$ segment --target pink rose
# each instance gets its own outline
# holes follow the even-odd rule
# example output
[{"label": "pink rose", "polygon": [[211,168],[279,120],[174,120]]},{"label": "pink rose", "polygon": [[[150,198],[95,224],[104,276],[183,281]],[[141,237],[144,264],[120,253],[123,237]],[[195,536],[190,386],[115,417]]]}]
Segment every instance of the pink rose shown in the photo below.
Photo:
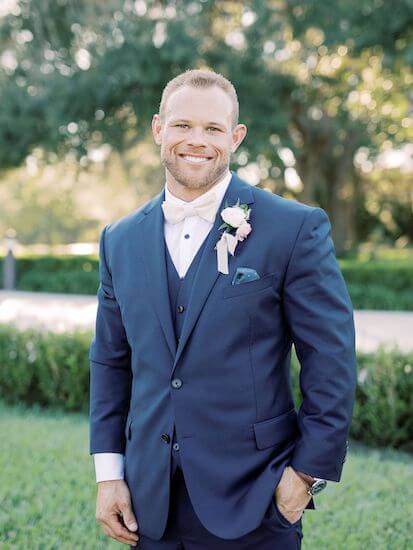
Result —
[{"label": "pink rose", "polygon": [[247,222],[246,222],[242,224],[237,228],[235,236],[237,237],[239,241],[243,241],[251,231],[251,225]]}]

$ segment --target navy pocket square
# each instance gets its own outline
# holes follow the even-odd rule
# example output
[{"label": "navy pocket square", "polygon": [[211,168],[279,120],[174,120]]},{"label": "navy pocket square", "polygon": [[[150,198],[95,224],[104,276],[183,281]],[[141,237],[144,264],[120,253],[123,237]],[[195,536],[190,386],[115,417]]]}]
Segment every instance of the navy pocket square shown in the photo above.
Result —
[{"label": "navy pocket square", "polygon": [[238,267],[234,275],[234,277],[232,281],[232,285],[249,282],[261,278],[258,274],[254,269],[246,267]]}]

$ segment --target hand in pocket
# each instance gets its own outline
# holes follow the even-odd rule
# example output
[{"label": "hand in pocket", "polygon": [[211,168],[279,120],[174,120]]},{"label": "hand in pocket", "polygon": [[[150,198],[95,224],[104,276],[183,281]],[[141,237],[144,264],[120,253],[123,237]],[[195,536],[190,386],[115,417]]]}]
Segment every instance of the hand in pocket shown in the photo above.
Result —
[{"label": "hand in pocket", "polygon": [[311,499],[311,495],[308,494],[308,486],[305,482],[295,471],[292,467],[286,466],[279,483],[276,488],[274,496],[274,500],[277,507],[282,516],[290,523],[292,524],[298,521],[301,517],[305,508]]}]

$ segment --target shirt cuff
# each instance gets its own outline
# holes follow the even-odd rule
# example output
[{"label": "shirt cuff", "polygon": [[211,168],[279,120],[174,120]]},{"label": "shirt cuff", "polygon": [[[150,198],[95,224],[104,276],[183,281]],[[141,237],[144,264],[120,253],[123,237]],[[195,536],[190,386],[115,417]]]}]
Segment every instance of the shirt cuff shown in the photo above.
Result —
[{"label": "shirt cuff", "polygon": [[120,480],[124,479],[124,455],[119,453],[97,453],[93,455],[94,459],[96,478],[96,482],[114,480]]}]

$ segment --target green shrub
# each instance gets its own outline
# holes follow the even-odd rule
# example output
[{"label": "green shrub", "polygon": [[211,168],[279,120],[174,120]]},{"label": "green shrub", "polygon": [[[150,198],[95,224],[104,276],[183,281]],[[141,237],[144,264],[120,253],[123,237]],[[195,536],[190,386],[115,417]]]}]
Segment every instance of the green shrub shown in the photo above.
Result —
[{"label": "green shrub", "polygon": [[381,349],[374,355],[359,355],[358,360],[358,385],[352,425],[352,436],[370,445],[387,446],[413,452],[413,353],[405,354],[398,352],[387,353]]},{"label": "green shrub", "polygon": [[[78,411],[87,412],[89,405],[89,367],[88,352],[92,337],[92,332],[76,332],[64,334],[56,334],[32,330],[21,331],[0,324],[0,396],[6,403],[13,404],[23,402],[31,405],[35,403],[67,411]],[[413,452],[413,353],[405,354],[398,351],[385,351],[380,348],[376,354],[358,354],[358,385],[350,435],[353,438],[374,446],[389,446]],[[299,365],[295,353],[292,353],[292,386],[296,404],[299,405],[301,398],[298,381]]]},{"label": "green shrub", "polygon": [[29,256],[17,259],[16,270],[16,290],[51,292],[75,294],[96,294],[99,282],[99,268],[98,259],[94,256]]},{"label": "green shrub", "polygon": [[[413,353],[403,353],[396,349],[386,352],[381,345],[375,353],[357,353],[357,384],[356,395],[350,432],[352,438],[372,446],[381,447],[391,447],[413,453]],[[298,406],[302,399],[298,381],[300,368],[296,354],[292,353],[292,384],[295,402]]]},{"label": "green shrub", "polygon": [[413,310],[413,289],[397,290],[385,287],[379,284],[370,284],[365,286],[360,284],[348,284],[347,286],[352,302],[354,309],[363,310],[409,311]]},{"label": "green shrub", "polygon": [[[355,309],[396,310],[413,310],[413,262],[408,260],[389,261],[374,261],[340,260],[339,263]],[[17,262],[17,290],[85,294],[96,294],[99,282],[98,258],[94,256],[35,256],[19,258]]]},{"label": "green shrub", "polygon": [[413,310],[413,262],[408,260],[390,261],[377,261],[363,262],[355,260],[340,260],[340,267],[355,309],[394,310]]},{"label": "green shrub", "polygon": [[[391,447],[407,451],[413,452],[413,353],[403,353],[397,350],[386,351],[381,347],[374,353],[357,353],[357,360],[358,380],[350,434],[352,438],[372,446]],[[299,364],[296,356],[293,352],[292,359],[292,384],[295,401],[297,405],[301,402],[301,395],[298,382],[299,374]]]},{"label": "green shrub", "polygon": [[89,391],[89,372],[88,351],[91,340],[91,332],[78,332],[63,334],[58,334],[33,330],[20,331],[10,327],[0,325],[0,394],[7,403],[16,403],[22,401],[28,404],[37,403],[42,406],[51,406],[67,411],[86,411],[88,407]]},{"label": "green shrub", "polygon": [[386,288],[400,291],[413,288],[413,262],[409,260],[389,261],[375,261],[339,260],[340,267],[347,284],[358,284],[366,287],[371,284],[380,284]]}]

